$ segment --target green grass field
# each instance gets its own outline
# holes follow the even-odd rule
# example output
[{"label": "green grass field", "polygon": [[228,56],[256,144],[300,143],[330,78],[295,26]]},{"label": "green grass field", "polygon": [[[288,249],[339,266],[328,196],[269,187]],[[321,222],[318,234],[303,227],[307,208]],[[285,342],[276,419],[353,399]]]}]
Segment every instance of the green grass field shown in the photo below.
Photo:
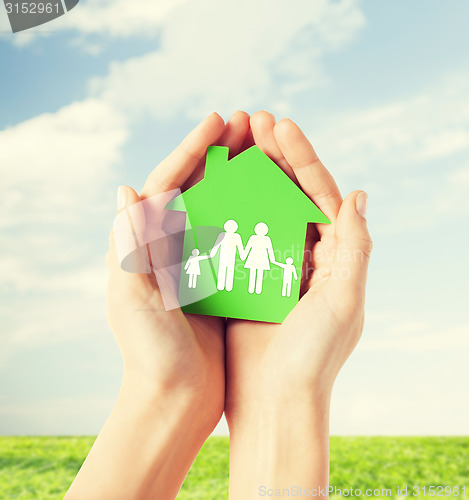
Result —
[{"label": "green grass field", "polygon": [[[332,437],[331,442],[331,473],[330,484],[343,490],[352,487],[361,489],[363,495],[366,489],[391,489],[393,498],[397,498],[396,487],[408,486],[408,496],[412,496],[411,485],[422,486],[466,486],[466,497],[469,497],[469,438],[450,437],[434,438],[354,437]],[[0,437],[0,499],[61,499],[82,463],[94,440],[90,437]],[[202,449],[186,480],[178,498],[182,500],[215,500],[227,498],[228,476],[228,437],[211,437]]]}]

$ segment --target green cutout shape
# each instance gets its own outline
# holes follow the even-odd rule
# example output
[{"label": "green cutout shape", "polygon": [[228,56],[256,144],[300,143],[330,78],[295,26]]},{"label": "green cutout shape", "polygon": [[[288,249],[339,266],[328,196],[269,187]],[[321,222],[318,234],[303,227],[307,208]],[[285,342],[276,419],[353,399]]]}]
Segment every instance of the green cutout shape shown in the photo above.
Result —
[{"label": "green cutout shape", "polygon": [[[186,228],[179,291],[179,301],[183,311],[189,313],[281,323],[299,300],[300,282],[303,262],[307,223],[331,223],[328,219],[273,161],[256,146],[251,147],[228,161],[229,148],[210,145],[207,151],[205,174],[204,179],[167,204],[167,209],[187,211]],[[224,228],[227,221],[236,221],[228,223],[226,232]],[[292,283],[289,295],[288,282]]]}]

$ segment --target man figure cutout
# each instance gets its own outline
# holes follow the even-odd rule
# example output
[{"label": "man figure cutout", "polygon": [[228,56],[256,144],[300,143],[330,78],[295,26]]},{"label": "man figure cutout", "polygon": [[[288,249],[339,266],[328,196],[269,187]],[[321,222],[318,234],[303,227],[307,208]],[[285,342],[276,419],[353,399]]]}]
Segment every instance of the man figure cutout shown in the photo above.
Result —
[{"label": "man figure cutout", "polygon": [[220,248],[220,253],[217,280],[217,289],[220,290],[232,291],[233,287],[234,276],[236,257],[236,250],[242,259],[244,253],[244,249],[241,237],[237,232],[238,226],[236,220],[227,220],[224,225],[225,232],[219,234],[213,247],[210,253],[210,258],[214,257]]}]

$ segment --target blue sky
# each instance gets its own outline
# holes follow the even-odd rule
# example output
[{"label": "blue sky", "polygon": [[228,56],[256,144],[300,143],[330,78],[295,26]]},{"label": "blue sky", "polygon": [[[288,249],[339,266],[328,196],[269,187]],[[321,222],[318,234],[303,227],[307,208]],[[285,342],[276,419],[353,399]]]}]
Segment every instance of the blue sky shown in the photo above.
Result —
[{"label": "blue sky", "polygon": [[9,34],[5,10],[0,5],[0,165],[2,176],[0,187],[0,434],[96,434],[113,405],[120,384],[120,356],[104,317],[105,251],[115,209],[115,190],[120,183],[140,189],[148,173],[200,119],[216,110],[226,119],[238,108],[251,112],[264,108],[296,120],[304,129],[344,194],[359,188],[369,191],[369,223],[375,245],[368,290],[367,321],[362,341],[339,376],[334,393],[331,431],[336,434],[467,434],[469,415],[468,379],[469,321],[467,309],[469,190],[469,66],[467,62],[469,4],[430,2],[317,1],[219,2],[216,12],[208,0],[127,1],[84,0],[70,13],[42,27],[17,35]]}]

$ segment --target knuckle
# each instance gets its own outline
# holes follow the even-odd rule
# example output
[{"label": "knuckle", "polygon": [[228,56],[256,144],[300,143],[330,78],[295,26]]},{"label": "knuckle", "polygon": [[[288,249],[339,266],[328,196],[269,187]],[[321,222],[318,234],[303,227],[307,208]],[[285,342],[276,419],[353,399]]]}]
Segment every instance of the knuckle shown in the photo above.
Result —
[{"label": "knuckle", "polygon": [[204,156],[204,154],[199,151],[195,150],[189,146],[188,146],[186,142],[183,141],[179,146],[181,153],[189,159],[197,162],[201,161]]},{"label": "knuckle", "polygon": [[373,248],[373,242],[370,236],[362,238],[361,239],[361,250],[364,254],[365,256],[368,260],[370,259]]}]

